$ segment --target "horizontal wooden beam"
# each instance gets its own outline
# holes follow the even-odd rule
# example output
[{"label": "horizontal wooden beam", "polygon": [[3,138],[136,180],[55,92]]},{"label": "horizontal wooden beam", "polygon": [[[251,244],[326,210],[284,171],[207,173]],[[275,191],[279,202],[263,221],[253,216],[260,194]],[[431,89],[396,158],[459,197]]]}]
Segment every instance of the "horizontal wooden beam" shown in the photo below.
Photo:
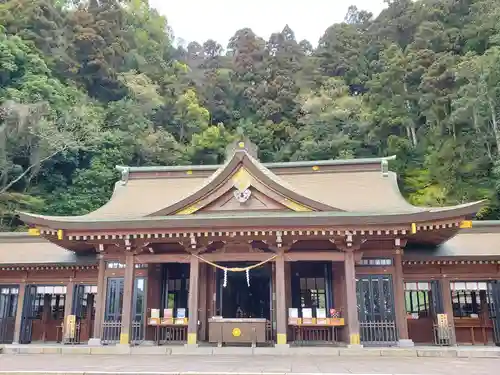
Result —
[{"label": "horizontal wooden beam", "polygon": [[142,254],[134,256],[134,262],[139,264],[156,263],[190,263],[190,254],[187,253],[183,254],[176,253],[172,254],[165,253],[167,254]]},{"label": "horizontal wooden beam", "polygon": [[346,255],[342,252],[334,251],[325,251],[319,252],[307,251],[303,251],[297,252],[293,251],[285,254],[285,261],[293,261],[291,262],[298,261],[344,261]]},{"label": "horizontal wooden beam", "polygon": [[[212,262],[260,262],[271,258],[274,254],[270,253],[206,253],[199,256],[203,259]],[[298,261],[344,261],[345,257],[343,252],[333,251],[323,251],[319,252],[315,251],[293,251],[295,252],[285,253],[285,261],[289,261],[293,262]],[[135,256],[135,263],[189,263],[190,254],[185,254],[142,254]],[[356,253],[357,257],[361,259],[361,253]]]}]

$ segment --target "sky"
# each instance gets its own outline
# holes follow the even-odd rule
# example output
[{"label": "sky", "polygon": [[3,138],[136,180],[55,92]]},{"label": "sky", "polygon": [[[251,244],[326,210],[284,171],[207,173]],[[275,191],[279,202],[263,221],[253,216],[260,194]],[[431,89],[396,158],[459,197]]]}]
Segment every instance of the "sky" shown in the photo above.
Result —
[{"label": "sky", "polygon": [[225,48],[229,40],[239,28],[249,27],[258,35],[267,40],[272,33],[281,31],[287,23],[292,29],[298,41],[306,39],[315,45],[328,27],[334,23],[341,22],[346,14],[349,5],[355,5],[360,9],[371,11],[376,16],[384,7],[384,0],[259,0],[245,1],[237,0],[184,0],[180,1],[156,0],[149,0],[151,6],[157,9],[163,15],[167,17],[169,25],[173,28],[175,39],[180,38],[187,43],[194,40],[201,43],[209,39],[214,39]]}]

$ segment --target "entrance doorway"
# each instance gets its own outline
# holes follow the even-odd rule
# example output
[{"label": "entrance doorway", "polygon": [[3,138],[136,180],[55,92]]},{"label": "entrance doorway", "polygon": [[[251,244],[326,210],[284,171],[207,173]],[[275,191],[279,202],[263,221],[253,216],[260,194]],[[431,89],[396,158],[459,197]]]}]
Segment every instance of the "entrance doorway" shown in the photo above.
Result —
[{"label": "entrance doorway", "polygon": [[[124,277],[107,278],[107,287],[106,300],[104,312],[104,321],[102,327],[102,333],[101,342],[104,344],[115,344],[120,341],[124,294]],[[136,277],[134,280],[131,319],[132,317],[131,338],[131,343],[136,344],[142,342],[145,337],[145,321],[144,317],[146,310],[146,279],[143,277]]]},{"label": "entrance doorway", "polygon": [[398,340],[395,320],[393,288],[392,277],[389,275],[360,275],[357,279],[357,292],[358,310],[360,325],[360,335],[361,343],[365,345],[389,345],[396,344]]},{"label": "entrance doorway", "polygon": [[[246,272],[227,272],[227,284],[224,288],[224,271],[218,269],[217,274],[218,293],[217,294],[217,303],[221,316],[225,318],[261,318],[271,320],[272,292],[271,273],[271,266],[267,264],[249,271],[249,282],[247,282],[247,277]],[[251,264],[239,263],[229,263],[223,265],[229,267],[244,267]]]},{"label": "entrance doorway", "polygon": [[66,286],[59,286],[49,285],[45,286],[39,285],[28,285],[26,288],[22,319],[20,343],[29,343],[34,341],[53,342],[57,342],[62,340],[62,330],[65,312]]},{"label": "entrance doorway", "polygon": [[17,310],[17,300],[19,291],[19,287],[4,286],[0,286],[0,344],[7,343],[12,343],[14,336],[14,332],[15,318]]}]

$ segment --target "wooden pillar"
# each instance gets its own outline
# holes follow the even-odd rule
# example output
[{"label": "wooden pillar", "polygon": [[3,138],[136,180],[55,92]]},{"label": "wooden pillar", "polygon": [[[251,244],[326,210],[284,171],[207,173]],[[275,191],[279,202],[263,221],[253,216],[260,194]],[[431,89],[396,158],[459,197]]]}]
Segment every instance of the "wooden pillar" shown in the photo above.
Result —
[{"label": "wooden pillar", "polygon": [[409,338],[407,317],[406,316],[405,295],[403,274],[402,253],[403,249],[396,249],[394,259],[395,270],[394,275],[395,309],[396,321],[399,337],[399,346],[409,347],[414,345],[413,341]]},{"label": "wooden pillar", "polygon": [[348,342],[351,346],[360,346],[360,334],[358,312],[357,304],[356,287],[355,260],[353,250],[346,250],[345,253],[344,269],[345,273],[346,293],[345,297],[346,299],[347,312],[346,316],[347,320]]},{"label": "wooden pillar", "polygon": [[97,256],[99,260],[98,268],[97,291],[95,298],[96,298],[94,324],[92,337],[89,341],[89,345],[100,345],[101,336],[102,332],[102,326],[104,314],[106,293],[105,276],[105,270],[106,266],[104,258],[102,254],[98,254]]},{"label": "wooden pillar", "polygon": [[453,305],[451,293],[450,280],[443,277],[440,281],[440,285],[442,302],[443,310],[446,315],[448,319],[448,323],[451,329],[450,345],[456,345],[456,338],[454,322]]},{"label": "wooden pillar", "polygon": [[199,259],[195,256],[191,254],[190,261],[190,274],[189,285],[188,308],[188,334],[187,345],[197,345],[198,312],[199,284]]},{"label": "wooden pillar", "polygon": [[286,302],[285,274],[285,264],[284,255],[282,251],[275,259],[276,271],[276,291],[275,289],[276,297],[276,303],[277,337],[277,345],[287,345],[287,325]]},{"label": "wooden pillar", "polygon": [[200,322],[200,340],[206,340],[207,334],[207,326],[208,322],[207,309],[208,279],[208,264],[200,264],[200,282],[201,287],[199,291],[199,306],[201,307],[199,310],[199,315],[198,319]]},{"label": "wooden pillar", "polygon": [[70,332],[67,332],[67,324],[68,316],[72,315],[73,313],[72,309],[74,296],[75,284],[73,280],[71,279],[66,285],[65,303],[64,308],[63,331],[62,329],[63,334],[63,338],[62,336],[63,341],[69,337]]},{"label": "wooden pillar", "polygon": [[[161,271],[161,264],[151,263],[148,266],[146,288],[147,286],[146,297],[146,319],[150,319],[152,309],[161,309],[162,296],[161,295],[162,287],[161,282],[162,278]],[[148,325],[146,327],[146,332],[145,336],[146,340],[150,340],[153,341],[155,335],[156,327]]]},{"label": "wooden pillar", "polygon": [[286,305],[286,310],[288,313],[288,309],[292,307],[292,281],[291,283],[292,277],[291,262],[285,262],[285,275]]},{"label": "wooden pillar", "polygon": [[134,286],[134,255],[129,252],[126,255],[126,261],[124,283],[123,301],[122,314],[121,331],[120,338],[120,344],[124,345],[128,345],[130,342],[130,334],[132,319],[132,305]]},{"label": "wooden pillar", "polygon": [[20,339],[22,323],[23,314],[24,306],[24,302],[26,290],[26,282],[21,282],[18,287],[17,306],[15,320],[13,340],[13,344],[19,344],[21,340]]},{"label": "wooden pillar", "polygon": [[41,340],[44,342],[48,341],[47,340],[47,333],[49,321],[51,318],[51,308],[45,308],[51,306],[52,298],[52,294],[44,294],[43,299],[44,297],[44,308],[42,314],[42,335]]}]

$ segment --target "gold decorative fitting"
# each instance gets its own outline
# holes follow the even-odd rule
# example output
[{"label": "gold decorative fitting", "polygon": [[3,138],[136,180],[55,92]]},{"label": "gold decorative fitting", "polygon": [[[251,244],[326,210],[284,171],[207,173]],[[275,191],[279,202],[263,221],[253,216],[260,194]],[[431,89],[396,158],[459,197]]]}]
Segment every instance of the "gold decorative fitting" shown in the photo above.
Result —
[{"label": "gold decorative fitting", "polygon": [[465,220],[460,223],[460,227],[461,229],[465,229],[472,228],[472,221],[468,220]]},{"label": "gold decorative fitting", "polygon": [[62,240],[64,235],[63,232],[63,230],[58,230],[57,233],[57,238],[58,240]]},{"label": "gold decorative fitting", "polygon": [[28,233],[29,235],[34,236],[39,236],[40,234],[40,230],[37,228],[29,228]]},{"label": "gold decorative fitting", "polygon": [[411,234],[416,234],[417,230],[417,228],[416,223],[412,223],[411,226]]},{"label": "gold decorative fitting", "polygon": [[189,215],[195,212],[200,208],[195,204],[193,204],[193,205],[186,208],[176,213],[176,215]]},{"label": "gold decorative fitting", "polygon": [[286,333],[278,333],[277,336],[277,344],[279,345],[283,345],[287,344],[287,337]]},{"label": "gold decorative fitting", "polygon": [[188,175],[192,175],[193,174],[192,170],[187,170],[189,171],[186,171],[187,176]]},{"label": "gold decorative fitting", "polygon": [[233,185],[238,191],[242,192],[249,188],[251,186],[253,178],[252,177],[250,173],[244,168],[240,168],[233,176],[232,179]]},{"label": "gold decorative fitting", "polygon": [[318,165],[317,167],[316,165],[312,167],[313,172],[314,171],[318,171],[320,169]]},{"label": "gold decorative fitting", "polygon": [[289,208],[294,211],[299,212],[308,212],[312,211],[311,209],[296,202],[289,199],[285,198],[281,203],[285,206]]},{"label": "gold decorative fitting", "polygon": [[234,328],[232,331],[232,335],[235,337],[240,337],[241,335],[241,330],[238,328]]}]

